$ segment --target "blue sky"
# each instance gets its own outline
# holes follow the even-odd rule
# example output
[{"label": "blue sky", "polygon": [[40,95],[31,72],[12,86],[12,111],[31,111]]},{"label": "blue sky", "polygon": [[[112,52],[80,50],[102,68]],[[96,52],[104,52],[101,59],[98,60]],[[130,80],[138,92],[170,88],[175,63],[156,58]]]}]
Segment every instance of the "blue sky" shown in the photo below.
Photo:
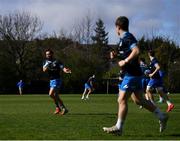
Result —
[{"label": "blue sky", "polygon": [[30,12],[34,15],[38,16],[44,24],[43,28],[43,32],[51,33],[54,31],[59,32],[57,31],[63,30],[70,32],[75,24],[81,19],[88,14],[88,12],[92,15],[92,19],[96,22],[97,18],[101,18],[104,22],[106,27],[106,31],[109,32],[109,43],[115,43],[118,41],[118,37],[116,35],[114,26],[114,22],[118,16],[127,16],[130,20],[130,30],[138,39],[144,35],[146,37],[150,37],[153,35],[161,35],[169,38],[175,41],[180,46],[180,11],[179,13],[180,5],[180,0],[0,0],[0,14],[3,15],[17,10],[20,11],[26,11]]}]

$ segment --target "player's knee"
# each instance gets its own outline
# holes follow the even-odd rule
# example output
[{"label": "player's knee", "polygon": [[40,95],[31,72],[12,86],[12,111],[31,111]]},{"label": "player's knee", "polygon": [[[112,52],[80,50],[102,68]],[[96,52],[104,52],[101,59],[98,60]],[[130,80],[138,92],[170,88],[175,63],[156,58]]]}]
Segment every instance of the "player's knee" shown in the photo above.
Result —
[{"label": "player's knee", "polygon": [[146,89],[146,93],[149,93],[149,89]]},{"label": "player's knee", "polygon": [[50,98],[51,97],[54,97],[53,93],[49,93]]},{"label": "player's knee", "polygon": [[124,99],[118,98],[118,101],[119,105],[122,105],[126,104],[126,100]]}]

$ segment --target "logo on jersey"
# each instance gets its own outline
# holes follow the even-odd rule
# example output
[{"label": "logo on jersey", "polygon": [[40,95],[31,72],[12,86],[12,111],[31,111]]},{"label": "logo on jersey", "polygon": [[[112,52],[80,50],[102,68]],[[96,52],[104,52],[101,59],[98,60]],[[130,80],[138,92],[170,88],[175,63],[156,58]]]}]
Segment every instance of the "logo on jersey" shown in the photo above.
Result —
[{"label": "logo on jersey", "polygon": [[122,45],[122,41],[119,42],[119,47],[123,46]]},{"label": "logo on jersey", "polygon": [[128,85],[124,85],[123,88],[126,89],[130,87]]}]

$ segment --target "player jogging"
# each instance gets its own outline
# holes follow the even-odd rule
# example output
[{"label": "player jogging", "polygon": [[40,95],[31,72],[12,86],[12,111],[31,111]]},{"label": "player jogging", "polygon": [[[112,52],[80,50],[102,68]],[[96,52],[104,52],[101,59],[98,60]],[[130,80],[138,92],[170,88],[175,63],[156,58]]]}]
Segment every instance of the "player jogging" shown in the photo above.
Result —
[{"label": "player jogging", "polygon": [[155,57],[155,52],[151,50],[148,53],[149,59],[150,57],[150,61],[151,73],[149,75],[150,79],[149,83],[148,83],[146,91],[150,100],[153,102],[153,98],[152,94],[150,90],[152,89],[150,88],[155,88],[158,94],[160,94],[160,95],[164,100],[167,104],[168,105],[167,112],[169,112],[174,108],[174,104],[170,101],[167,95],[164,91],[162,76],[161,78],[160,73],[160,66],[157,59]]},{"label": "player jogging", "polygon": [[119,36],[120,36],[120,40],[118,49],[118,53],[120,56],[120,60],[118,64],[122,70],[123,70],[125,75],[121,84],[118,100],[118,117],[117,122],[114,126],[110,127],[103,127],[103,130],[108,133],[112,133],[116,134],[121,135],[123,130],[123,126],[125,121],[128,110],[128,98],[133,94],[136,101],[136,104],[141,105],[145,108],[154,113],[159,120],[160,126],[160,132],[161,132],[166,128],[166,124],[168,119],[168,116],[160,111],[160,109],[155,106],[144,98],[142,95],[142,87],[141,78],[142,74],[138,59],[139,53],[140,52],[138,46],[137,47],[137,42],[135,38],[132,34],[128,32],[129,25],[129,21],[127,17],[121,16],[122,17],[118,17],[115,23],[116,27],[116,31]]},{"label": "player jogging", "polygon": [[54,114],[61,114],[63,115],[67,113],[68,111],[64,105],[63,102],[59,96],[59,92],[62,81],[60,76],[60,72],[61,70],[65,73],[71,73],[71,70],[65,67],[64,66],[62,63],[54,58],[53,57],[53,51],[49,49],[48,48],[45,52],[46,59],[43,66],[43,71],[48,73],[49,74],[50,82],[50,86],[49,95],[53,100],[56,106],[56,110],[55,110]]},{"label": "player jogging", "polygon": [[[95,79],[95,75],[91,75],[93,76],[89,77],[88,81],[84,84],[84,88],[85,86],[84,91],[81,98],[83,100],[84,99],[86,99],[84,100],[89,99],[89,95],[91,94],[94,89],[93,83]],[[86,95],[86,96],[85,97],[85,95]]]},{"label": "player jogging", "polygon": [[24,82],[21,80],[17,83],[17,86],[19,90],[19,94],[22,95],[23,93]]}]

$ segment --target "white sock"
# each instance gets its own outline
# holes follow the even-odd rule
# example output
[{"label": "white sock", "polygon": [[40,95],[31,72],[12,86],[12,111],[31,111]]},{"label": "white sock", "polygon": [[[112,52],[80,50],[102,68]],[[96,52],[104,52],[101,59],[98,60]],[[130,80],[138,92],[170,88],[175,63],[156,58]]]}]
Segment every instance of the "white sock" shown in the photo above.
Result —
[{"label": "white sock", "polygon": [[155,102],[152,100],[149,101],[154,105],[155,105]]},{"label": "white sock", "polygon": [[161,109],[157,108],[156,108],[153,113],[154,113],[157,118],[159,119],[163,119],[164,117],[164,113],[159,110]]},{"label": "white sock", "polygon": [[163,101],[163,98],[161,97],[160,96],[159,101]]},{"label": "white sock", "polygon": [[122,129],[123,127],[123,122],[119,117],[116,124],[116,126],[118,129]]},{"label": "white sock", "polygon": [[172,104],[168,99],[166,102],[168,106]]}]

